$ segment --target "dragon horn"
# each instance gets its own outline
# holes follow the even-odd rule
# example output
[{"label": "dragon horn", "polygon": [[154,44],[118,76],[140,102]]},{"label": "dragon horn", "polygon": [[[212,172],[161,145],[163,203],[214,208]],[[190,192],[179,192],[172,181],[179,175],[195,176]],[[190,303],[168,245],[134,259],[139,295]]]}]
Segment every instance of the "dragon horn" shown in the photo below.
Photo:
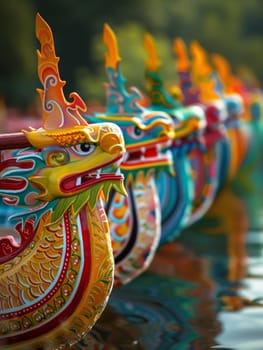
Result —
[{"label": "dragon horn", "polygon": [[148,59],[146,61],[146,67],[151,71],[157,71],[161,64],[161,61],[160,61],[157,53],[156,46],[155,42],[153,38],[149,33],[145,33],[144,36],[144,47],[148,55]]},{"label": "dragon horn", "polygon": [[193,72],[196,76],[200,74],[204,77],[208,77],[213,71],[211,66],[208,61],[208,57],[206,52],[202,46],[195,40],[193,40],[190,44],[190,48],[193,58],[193,65],[192,63],[193,68]]},{"label": "dragon horn", "polygon": [[179,77],[180,84],[180,88],[182,92],[182,95],[184,104],[189,105],[200,102],[200,89],[194,84],[193,79],[191,72],[191,64],[188,55],[185,43],[181,38],[175,38],[173,48],[177,59],[176,64],[177,73]]},{"label": "dragon horn", "polygon": [[145,63],[146,65],[146,70],[145,74],[146,80],[146,86],[150,96],[151,103],[153,107],[165,110],[170,110],[176,108],[181,104],[170,95],[165,88],[162,79],[159,74],[158,70],[161,64],[158,55],[155,42],[153,38],[149,33],[144,33],[144,47],[148,55],[148,58]]},{"label": "dragon horn", "polygon": [[233,77],[232,76],[230,65],[228,61],[222,56],[218,54],[213,54],[211,55],[212,61],[222,82],[224,87],[225,92],[232,92],[231,83]]},{"label": "dragon horn", "polygon": [[174,47],[174,53],[176,54],[177,60],[176,64],[177,70],[178,71],[188,71],[190,68],[190,64],[187,52],[186,46],[184,42],[181,38],[176,38],[175,37],[173,49]]},{"label": "dragon horn", "polygon": [[51,29],[45,20],[38,13],[36,16],[36,34],[41,46],[41,50],[37,50],[38,62],[38,75],[44,89],[38,89],[41,98],[43,114],[42,113],[43,128],[47,130],[56,129],[62,127],[71,127],[75,125],[87,125],[87,122],[82,117],[79,111],[84,112],[88,109],[87,108],[84,102],[78,94],[74,92],[69,95],[73,100],[72,102],[67,102],[63,92],[63,88],[66,82],[61,80],[60,78],[58,66],[59,59],[56,55],[55,51],[53,35]]},{"label": "dragon horn", "polygon": [[220,98],[219,95],[216,91],[216,84],[217,82],[214,73],[213,69],[208,60],[208,56],[206,52],[199,43],[195,40],[190,43],[190,49],[193,57],[192,66],[192,71],[193,79],[195,83],[200,89],[202,99],[206,102]]},{"label": "dragon horn", "polygon": [[109,51],[105,55],[105,67],[109,82],[110,83],[105,84],[106,90],[106,97],[107,113],[119,113],[132,112],[136,113],[141,112],[141,108],[138,103],[142,98],[140,93],[137,89],[133,88],[131,90],[132,94],[128,93],[125,86],[125,80],[121,72],[120,67],[120,57],[118,51],[117,39],[113,31],[108,24],[104,24],[103,31],[103,41]]},{"label": "dragon horn", "polygon": [[113,32],[109,25],[105,23],[104,25],[103,32],[103,41],[107,48],[108,48],[108,52],[105,53],[105,67],[111,67],[115,70],[117,70],[118,65],[121,60],[121,57],[119,56],[117,40],[116,37]]}]

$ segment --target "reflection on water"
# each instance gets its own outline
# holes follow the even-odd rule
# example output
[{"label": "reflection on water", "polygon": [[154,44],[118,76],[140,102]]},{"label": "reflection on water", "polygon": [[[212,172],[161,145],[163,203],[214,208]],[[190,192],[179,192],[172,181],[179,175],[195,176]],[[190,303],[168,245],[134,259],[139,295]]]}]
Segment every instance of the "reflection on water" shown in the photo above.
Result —
[{"label": "reflection on water", "polygon": [[182,233],[176,241],[161,248],[148,271],[132,282],[119,288],[112,293],[108,307],[90,334],[73,349],[105,350],[124,349],[165,350],[169,349],[184,350],[206,350],[210,349],[241,350],[263,350],[263,344],[263,248],[262,202],[263,198],[261,184],[253,179],[244,193],[244,179],[241,175],[240,182],[236,181],[233,185],[223,189],[205,217],[192,227]]}]

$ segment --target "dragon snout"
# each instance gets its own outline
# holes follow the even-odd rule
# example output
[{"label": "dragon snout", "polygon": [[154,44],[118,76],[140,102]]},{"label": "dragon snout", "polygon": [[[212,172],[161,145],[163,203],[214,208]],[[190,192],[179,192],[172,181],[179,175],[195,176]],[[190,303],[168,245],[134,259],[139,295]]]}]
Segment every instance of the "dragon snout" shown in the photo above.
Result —
[{"label": "dragon snout", "polygon": [[119,153],[125,153],[126,150],[125,149],[124,140],[121,134],[113,133],[109,132],[109,133],[103,135],[100,141],[100,145],[102,149],[102,150],[110,154]]},{"label": "dragon snout", "polygon": [[174,128],[166,128],[168,129],[164,129],[160,134],[161,137],[166,137],[170,139],[174,139],[175,135],[175,133]]}]

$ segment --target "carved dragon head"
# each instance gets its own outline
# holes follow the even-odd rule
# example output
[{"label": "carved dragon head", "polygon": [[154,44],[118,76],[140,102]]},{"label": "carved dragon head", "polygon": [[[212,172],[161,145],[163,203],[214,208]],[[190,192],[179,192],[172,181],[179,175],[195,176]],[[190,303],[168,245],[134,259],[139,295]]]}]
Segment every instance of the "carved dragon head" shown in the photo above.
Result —
[{"label": "carved dragon head", "polygon": [[185,101],[186,104],[199,104],[203,109],[205,113],[206,122],[205,137],[205,141],[207,145],[225,136],[225,130],[223,124],[227,117],[227,113],[225,104],[217,90],[217,81],[214,75],[206,53],[197,41],[192,41],[190,47],[192,55],[192,61],[189,60],[185,44],[181,38],[176,38],[174,42],[174,50],[177,57],[177,71],[180,78],[182,88]]},{"label": "carved dragon head", "polygon": [[168,149],[171,141],[174,137],[173,124],[172,120],[168,114],[164,112],[152,111],[142,107],[139,103],[141,96],[139,92],[136,88],[132,88],[130,93],[127,92],[125,86],[125,80],[120,69],[120,57],[118,51],[117,41],[115,35],[109,26],[104,24],[103,39],[108,51],[105,56],[105,63],[106,71],[109,82],[106,86],[107,110],[107,114],[95,114],[95,116],[87,117],[91,122],[105,120],[110,121],[118,124],[123,133],[127,152],[120,166],[122,171],[127,175],[127,180],[140,171],[147,173],[150,171],[157,171],[161,169],[165,169],[172,172],[172,161],[170,153]]},{"label": "carved dragon head", "polygon": [[236,77],[232,74],[230,65],[226,59],[222,55],[216,54],[212,54],[212,61],[216,69],[216,73],[220,81],[222,98],[223,98],[226,104],[227,110],[230,117],[238,117],[242,115],[244,108],[244,103],[240,93],[238,93],[238,87],[240,83]]},{"label": "carved dragon head", "polygon": [[149,93],[151,105],[150,108],[154,110],[161,110],[167,112],[172,117],[174,124],[175,138],[172,147],[178,149],[183,147],[186,150],[196,146],[203,147],[203,138],[201,136],[204,131],[206,126],[206,122],[204,110],[198,104],[194,105],[184,106],[180,100],[175,98],[165,89],[164,85],[159,73],[159,69],[161,62],[158,56],[157,51],[156,44],[153,38],[149,33],[145,33],[144,38],[144,46],[147,53],[146,68],[146,85]]},{"label": "carved dragon head", "polygon": [[53,35],[49,26],[38,13],[36,20],[36,34],[42,49],[37,51],[38,57],[38,71],[40,80],[43,85],[43,90],[39,90],[43,113],[42,117],[43,125],[38,129],[23,130],[24,135],[32,146],[15,152],[12,157],[2,162],[0,169],[0,193],[4,198],[4,203],[26,209],[25,213],[18,216],[28,218],[34,215],[36,222],[46,211],[52,211],[52,222],[57,221],[71,204],[76,214],[85,204],[89,204],[91,208],[95,205],[99,195],[103,191],[106,198],[112,186],[121,193],[125,193],[123,186],[123,175],[118,172],[114,173],[105,172],[104,169],[110,165],[121,160],[125,151],[123,135],[119,127],[112,123],[88,124],[82,115],[87,109],[83,100],[75,93],[71,93],[72,102],[67,102],[63,93],[65,82],[60,79],[58,67],[59,58],[55,54]]},{"label": "carved dragon head", "polygon": [[190,43],[190,49],[192,56],[192,71],[193,82],[198,88],[200,92],[200,97],[201,101],[205,104],[206,108],[206,113],[207,119],[209,124],[216,123],[224,122],[227,117],[227,112],[225,102],[222,98],[218,84],[218,80],[210,63],[208,55],[201,45],[195,40]]}]

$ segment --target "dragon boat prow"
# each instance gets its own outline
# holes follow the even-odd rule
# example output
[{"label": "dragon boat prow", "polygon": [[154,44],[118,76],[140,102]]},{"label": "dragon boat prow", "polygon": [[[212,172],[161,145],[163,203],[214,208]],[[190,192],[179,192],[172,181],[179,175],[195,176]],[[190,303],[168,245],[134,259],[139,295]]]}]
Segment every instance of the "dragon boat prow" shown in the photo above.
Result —
[{"label": "dragon boat prow", "polygon": [[[16,149],[1,160],[0,194],[4,207],[13,209],[13,216],[10,220],[8,230],[11,234],[0,235],[0,347],[9,350],[28,349],[26,350],[69,348],[87,334],[99,318],[107,304],[113,286],[114,264],[108,221],[101,198],[107,199],[111,188],[124,193],[123,176],[118,170],[113,172],[107,171],[110,165],[119,163],[125,152],[124,140],[121,130],[116,124],[107,121],[91,125],[82,117],[87,106],[77,93],[70,94],[72,102],[67,101],[63,92],[64,81],[60,79],[58,68],[58,58],[55,54],[53,36],[49,26],[38,13],[36,19],[36,33],[41,45],[38,55],[38,72],[44,90],[39,90],[42,104],[42,126],[38,129],[27,128],[20,133],[0,135],[0,149]],[[17,241],[12,238],[15,233],[18,237]]]}]

